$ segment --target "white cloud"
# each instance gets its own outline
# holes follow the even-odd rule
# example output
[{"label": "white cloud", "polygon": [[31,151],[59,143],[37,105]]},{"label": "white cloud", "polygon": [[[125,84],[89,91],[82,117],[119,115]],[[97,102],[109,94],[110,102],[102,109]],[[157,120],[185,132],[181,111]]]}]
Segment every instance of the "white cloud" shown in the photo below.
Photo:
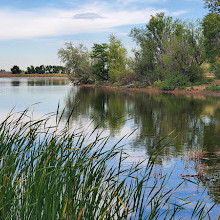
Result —
[{"label": "white cloud", "polygon": [[188,11],[182,10],[178,11],[175,11],[171,13],[171,15],[176,16],[182,15],[188,13]]},{"label": "white cloud", "polygon": [[117,2],[118,4],[127,5],[134,3],[136,4],[139,3],[143,3],[148,4],[160,2],[165,2],[168,0],[117,0]]},{"label": "white cloud", "polygon": [[[165,10],[159,10],[151,8],[148,8],[140,10],[131,9],[127,10],[123,9],[114,10],[106,4],[96,3],[91,4],[93,5],[85,5],[78,9],[73,10],[51,9],[37,9],[33,11],[17,11],[8,9],[6,10],[0,9],[0,15],[1,19],[0,26],[0,40],[19,39],[23,39],[36,37],[40,37],[59,36],[76,34],[83,33],[100,32],[107,31],[115,27],[126,25],[133,25],[138,24],[147,23],[150,18],[149,16],[162,11],[169,12]],[[96,15],[95,19],[74,19],[72,18],[77,15],[77,16],[88,15]]]},{"label": "white cloud", "polygon": [[100,18],[104,18],[103,17],[95,13],[83,13],[79,14],[75,14],[73,17],[73,19],[81,19],[92,20]]}]

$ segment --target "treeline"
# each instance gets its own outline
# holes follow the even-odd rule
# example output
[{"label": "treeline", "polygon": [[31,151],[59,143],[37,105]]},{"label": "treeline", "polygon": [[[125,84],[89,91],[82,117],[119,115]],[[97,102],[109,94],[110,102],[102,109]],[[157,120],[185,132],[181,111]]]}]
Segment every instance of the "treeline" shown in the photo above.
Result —
[{"label": "treeline", "polygon": [[205,5],[209,10],[209,14],[200,22],[195,24],[185,21],[179,19],[175,19],[162,13],[152,16],[148,24],[143,28],[135,28],[131,30],[130,35],[136,43],[139,48],[134,51],[134,58],[128,58],[126,49],[120,40],[111,34],[108,43],[98,44],[93,45],[91,52],[83,45],[75,45],[70,42],[65,44],[65,48],[59,49],[58,54],[59,58],[64,62],[71,80],[78,80],[83,83],[91,83],[104,82],[123,85],[128,84],[135,84],[145,86],[154,84],[159,86],[162,89],[167,89],[172,90],[179,86],[189,85],[194,83],[203,79],[204,75],[201,65],[205,62],[211,63],[211,71],[215,73],[216,77],[220,78],[220,8],[218,0],[211,1],[205,1]]},{"label": "treeline", "polygon": [[11,69],[12,74],[18,74],[22,73],[27,74],[52,74],[63,73],[67,73],[66,71],[66,67],[60,66],[56,66],[48,65],[46,66],[42,65],[34,67],[34,66],[27,67],[27,70],[25,71],[20,70],[19,66],[14,65]]}]

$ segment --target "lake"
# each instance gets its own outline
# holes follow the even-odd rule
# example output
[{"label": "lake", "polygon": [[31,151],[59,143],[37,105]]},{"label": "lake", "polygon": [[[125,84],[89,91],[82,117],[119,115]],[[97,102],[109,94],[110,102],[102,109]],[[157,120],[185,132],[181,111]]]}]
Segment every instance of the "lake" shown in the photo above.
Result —
[{"label": "lake", "polygon": [[[68,113],[74,108],[71,118],[71,125],[76,128],[86,129],[86,133],[97,126],[104,136],[111,136],[110,146],[114,144],[124,136],[130,134],[121,144],[125,144],[124,148],[130,156],[129,160],[125,161],[125,165],[129,166],[129,164],[148,158],[152,150],[157,150],[164,146],[161,151],[157,160],[154,175],[158,179],[165,174],[172,172],[167,188],[175,187],[184,177],[199,184],[198,185],[187,182],[180,187],[176,192],[176,196],[184,198],[191,196],[189,201],[197,201],[202,195],[207,197],[205,200],[210,208],[214,202],[216,205],[211,214],[212,219],[217,219],[220,208],[220,98],[199,96],[195,98],[191,96],[177,96],[169,94],[150,94],[143,92],[135,92],[124,90],[119,90],[95,88],[81,87],[72,86],[67,79],[49,78],[44,79],[22,78],[6,78],[0,80],[0,120],[2,121],[14,107],[14,112],[18,112],[28,108],[32,111],[35,117],[41,117],[48,113],[55,112],[59,103],[62,110],[66,105],[66,110],[64,116],[68,117]],[[171,134],[164,139],[168,134]],[[189,210],[193,207],[188,207]]]}]

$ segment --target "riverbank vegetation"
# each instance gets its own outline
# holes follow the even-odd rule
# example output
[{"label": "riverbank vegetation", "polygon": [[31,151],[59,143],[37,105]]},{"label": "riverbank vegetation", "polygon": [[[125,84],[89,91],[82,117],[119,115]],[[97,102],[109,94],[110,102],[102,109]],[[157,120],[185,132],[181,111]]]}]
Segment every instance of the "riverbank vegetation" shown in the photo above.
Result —
[{"label": "riverbank vegetation", "polygon": [[[26,110],[18,115],[9,114],[7,118],[0,124],[1,147],[0,154],[0,179],[1,183],[0,194],[0,215],[2,219],[91,219],[91,217],[95,219],[172,219],[181,212],[194,218],[203,219],[208,216],[213,206],[208,208],[202,200],[195,203],[190,197],[182,198],[175,197],[175,190],[180,187],[182,183],[172,189],[166,188],[169,178],[169,174],[163,175],[159,181],[154,179],[152,173],[155,161],[160,150],[159,145],[155,147],[156,151],[145,161],[140,161],[129,166],[125,166],[124,161],[129,157],[120,146],[120,142],[109,147],[109,137],[103,137],[99,131],[95,129],[90,133],[86,134],[78,129],[69,130],[69,119],[62,125],[63,112],[58,110],[56,114],[36,120],[31,119]],[[186,211],[190,204],[195,207],[190,211]],[[56,123],[51,125],[51,117],[55,118]]]},{"label": "riverbank vegetation", "polygon": [[65,44],[65,48],[61,48],[58,52],[58,56],[65,65],[72,81],[77,81],[84,84],[92,83],[97,84],[124,85],[139,87],[155,86],[164,90],[173,90],[178,87],[188,87],[192,86],[196,83],[206,81],[205,74],[204,64],[209,63],[211,75],[214,74],[216,78],[220,78],[220,21],[219,4],[217,0],[212,1],[205,1],[205,6],[209,9],[209,13],[201,22],[193,23],[173,18],[162,13],[152,16],[148,23],[142,28],[135,28],[131,30],[130,35],[137,45],[138,49],[134,50],[134,55],[132,59],[127,56],[127,51],[121,40],[111,34],[108,43],[98,44],[95,43],[90,51],[83,45],[75,45],[70,42]]}]

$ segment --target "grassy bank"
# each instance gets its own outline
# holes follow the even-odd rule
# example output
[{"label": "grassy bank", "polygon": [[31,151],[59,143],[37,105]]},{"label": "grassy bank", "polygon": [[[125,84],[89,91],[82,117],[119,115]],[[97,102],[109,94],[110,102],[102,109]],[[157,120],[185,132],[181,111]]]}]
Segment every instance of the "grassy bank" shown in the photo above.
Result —
[{"label": "grassy bank", "polygon": [[[169,183],[168,175],[162,176],[160,180],[155,182],[152,176],[152,172],[157,155],[155,151],[143,167],[142,162],[136,163],[128,167],[123,165],[123,161],[129,156],[121,149],[120,144],[123,144],[123,139],[114,146],[109,146],[108,137],[103,137],[95,128],[91,133],[87,134],[78,130],[72,130],[68,129],[68,120],[65,126],[60,126],[61,117],[57,114],[46,117],[36,121],[29,118],[27,110],[16,116],[11,113],[0,125],[0,213],[1,219],[159,219],[172,219],[178,214],[185,211],[190,203],[189,198],[178,198],[174,196],[175,191],[181,184],[172,189],[165,188]],[[194,209],[191,214],[192,218],[202,219],[208,216],[209,211],[202,201],[197,201]],[[51,126],[49,122],[51,117],[55,118],[56,124]]]}]

